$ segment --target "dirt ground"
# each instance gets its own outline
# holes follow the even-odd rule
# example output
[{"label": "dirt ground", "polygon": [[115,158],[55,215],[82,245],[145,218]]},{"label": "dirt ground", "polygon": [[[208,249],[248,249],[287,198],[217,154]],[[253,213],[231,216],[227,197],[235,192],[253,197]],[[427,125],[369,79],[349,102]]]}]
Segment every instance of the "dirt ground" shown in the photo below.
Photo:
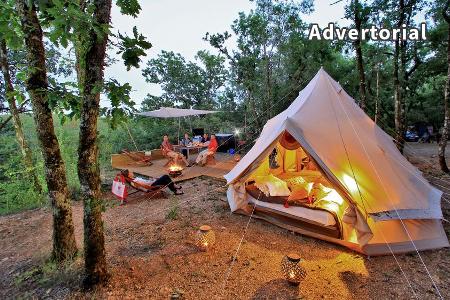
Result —
[{"label": "dirt ground", "polygon": [[[151,299],[409,299],[414,297],[393,257],[389,256],[368,258],[336,245],[290,232],[260,220],[251,220],[236,261],[232,264],[233,257],[249,218],[230,213],[227,202],[223,182],[206,178],[197,178],[183,183],[185,196],[171,196],[166,199],[145,199],[137,197],[125,206],[118,206],[116,201],[109,195],[105,195],[108,207],[104,215],[107,258],[111,279],[107,285],[92,291],[85,291],[81,288],[82,274],[82,256],[71,265],[58,269],[47,261],[51,248],[51,212],[46,207],[0,218],[0,299],[34,298],[59,299],[106,298]],[[410,144],[406,152],[412,162],[427,172],[428,179],[450,194],[450,177],[436,172],[436,144]],[[396,255],[419,299],[438,299],[437,295],[417,254]],[[443,298],[450,298],[450,249],[422,252],[422,257],[440,290]],[[284,254],[296,251],[304,260],[303,264],[309,274],[299,286],[288,285],[281,275],[280,262]],[[207,252],[198,251],[193,244],[196,229],[203,224],[211,225],[216,234],[216,243],[214,248]],[[74,203],[73,210],[78,246],[82,249],[82,203]],[[450,220],[450,203],[443,200],[444,217]],[[446,232],[450,236],[450,223],[444,223]],[[215,191],[205,195],[208,190]]]}]

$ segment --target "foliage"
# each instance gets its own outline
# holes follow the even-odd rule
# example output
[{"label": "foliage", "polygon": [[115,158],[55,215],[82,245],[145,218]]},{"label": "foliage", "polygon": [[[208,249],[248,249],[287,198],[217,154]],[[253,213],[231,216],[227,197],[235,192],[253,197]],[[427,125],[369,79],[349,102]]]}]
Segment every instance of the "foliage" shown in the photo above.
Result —
[{"label": "foliage", "polygon": [[199,51],[196,56],[196,62],[187,61],[179,54],[172,52],[162,51],[157,58],[150,60],[142,73],[148,83],[153,83],[160,84],[164,92],[159,98],[149,94],[142,104],[146,108],[153,108],[161,105],[188,108],[192,107],[210,109],[217,106],[217,98],[221,93],[221,89],[224,85],[228,74],[224,65],[225,59],[219,56],[210,54],[206,51]]},{"label": "foliage", "polygon": [[138,68],[141,61],[141,56],[146,56],[145,50],[151,49],[152,44],[146,41],[146,39],[143,35],[138,33],[135,25],[133,28],[133,37],[131,38],[125,35],[119,33],[118,36],[121,42],[118,46],[119,50],[116,54],[122,54],[122,58],[128,71],[133,67]]},{"label": "foliage", "polygon": [[[180,135],[200,127],[209,132],[233,132],[235,128],[244,128],[242,138],[251,142],[256,138],[266,121],[288,107],[321,66],[337,80],[352,97],[359,99],[359,82],[353,47],[348,42],[307,40],[307,31],[310,25],[302,17],[311,12],[313,1],[267,0],[254,0],[254,10],[237,15],[229,31],[218,33],[206,33],[204,39],[215,51],[202,50],[201,45],[194,60],[188,60],[178,53],[164,50],[145,63],[142,74],[146,82],[159,85],[162,89],[162,95],[148,95],[139,109],[150,110],[165,106],[220,110],[218,114],[180,119]],[[134,28],[131,35],[120,33],[113,35],[110,28],[98,27],[92,20],[91,1],[40,1],[40,16],[46,26],[46,45],[50,75],[50,100],[53,110],[64,124],[59,124],[56,129],[65,161],[70,188],[75,194],[79,186],[76,170],[77,146],[78,142],[79,88],[78,82],[60,80],[72,76],[76,63],[68,56],[74,44],[91,28],[111,36],[110,46],[112,51],[121,55],[127,68],[138,67],[151,44]],[[409,24],[414,27],[422,12],[426,15],[428,40],[419,42],[407,42],[405,54],[405,72],[409,74],[405,86],[407,124],[412,125],[418,122],[430,124],[439,129],[443,122],[443,99],[447,68],[447,45],[448,27],[442,17],[442,11],[446,0],[428,1],[412,1]],[[149,150],[159,148],[163,134],[169,133],[172,142],[177,143],[179,120],[146,118],[130,114],[136,109],[134,99],[130,98],[131,87],[129,83],[122,83],[113,78],[104,82],[100,88],[109,105],[103,108],[99,124],[100,165],[102,170],[109,170],[110,154],[126,149]],[[393,41],[380,42],[368,41],[361,44],[367,85],[367,112],[372,118],[375,113],[375,101],[377,94],[381,105],[381,118],[378,124],[391,134],[394,126]],[[42,205],[43,200],[31,193],[18,158],[13,130],[11,126],[2,131],[2,143],[0,150],[0,209],[2,213]],[[14,1],[6,0],[0,11],[0,33],[14,50],[10,51],[14,81],[20,101],[26,100],[23,83],[28,70],[24,60],[24,52],[19,42],[21,33],[14,24],[19,21],[11,8]],[[364,26],[376,25],[390,28],[398,22],[397,0],[359,0],[357,9],[361,12]],[[141,9],[137,0],[116,0],[122,12],[135,18]],[[31,117],[23,116],[27,134],[33,149],[37,149]],[[42,158],[35,152],[36,166],[43,182]],[[352,20],[353,1],[347,1],[346,17]],[[0,110],[4,95],[0,79]],[[235,48],[228,47],[231,38],[236,41]],[[6,30],[8,26],[15,30]]]},{"label": "foliage", "polygon": [[166,215],[166,219],[173,220],[177,219],[178,218],[179,210],[179,205],[177,201],[178,200],[172,200],[171,203],[171,207],[167,213]]}]

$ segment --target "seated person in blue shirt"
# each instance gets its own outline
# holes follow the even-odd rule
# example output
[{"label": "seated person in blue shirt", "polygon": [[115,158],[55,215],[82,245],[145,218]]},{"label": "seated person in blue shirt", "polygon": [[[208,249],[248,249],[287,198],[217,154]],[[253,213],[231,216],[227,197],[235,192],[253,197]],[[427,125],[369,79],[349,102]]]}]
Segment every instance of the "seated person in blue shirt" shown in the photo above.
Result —
[{"label": "seated person in blue shirt", "polygon": [[210,138],[208,134],[206,133],[205,132],[201,140],[201,144],[204,146],[208,146],[210,142]]},{"label": "seated person in blue shirt", "polygon": [[[190,146],[192,146],[192,140],[190,138],[188,133],[185,133],[183,138],[181,140],[179,144],[179,145],[187,147]],[[182,149],[182,153],[187,159],[188,154],[188,150],[186,149]]]}]

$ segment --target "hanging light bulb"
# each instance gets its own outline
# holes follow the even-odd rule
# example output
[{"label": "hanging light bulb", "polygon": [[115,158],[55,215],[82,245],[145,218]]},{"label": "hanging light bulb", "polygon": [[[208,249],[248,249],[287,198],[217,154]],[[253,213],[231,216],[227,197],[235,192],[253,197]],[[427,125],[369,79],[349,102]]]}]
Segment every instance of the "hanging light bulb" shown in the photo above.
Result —
[{"label": "hanging light bulb", "polygon": [[207,225],[202,225],[199,229],[197,233],[196,240],[196,246],[201,249],[201,250],[206,251],[214,245],[215,241],[215,234],[211,227]]},{"label": "hanging light bulb", "polygon": [[299,255],[295,254],[289,254],[285,256],[284,256],[281,262],[281,270],[283,274],[283,275],[290,283],[294,284],[298,284],[305,278],[307,273],[303,266],[301,266],[301,259]]}]

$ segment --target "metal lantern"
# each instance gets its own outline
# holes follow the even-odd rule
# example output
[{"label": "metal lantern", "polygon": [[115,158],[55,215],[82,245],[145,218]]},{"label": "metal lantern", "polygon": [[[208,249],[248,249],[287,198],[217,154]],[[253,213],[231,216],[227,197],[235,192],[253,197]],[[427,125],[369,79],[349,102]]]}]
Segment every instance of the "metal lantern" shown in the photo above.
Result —
[{"label": "metal lantern", "polygon": [[196,242],[197,248],[198,246],[201,250],[206,251],[214,245],[215,241],[215,234],[211,227],[207,225],[202,225],[199,229],[197,233]]},{"label": "metal lantern", "polygon": [[306,272],[305,268],[301,265],[301,259],[299,255],[295,254],[289,254],[285,256],[284,256],[281,262],[281,270],[283,274],[283,275],[290,283],[294,284],[298,284],[305,278],[307,273]]}]

